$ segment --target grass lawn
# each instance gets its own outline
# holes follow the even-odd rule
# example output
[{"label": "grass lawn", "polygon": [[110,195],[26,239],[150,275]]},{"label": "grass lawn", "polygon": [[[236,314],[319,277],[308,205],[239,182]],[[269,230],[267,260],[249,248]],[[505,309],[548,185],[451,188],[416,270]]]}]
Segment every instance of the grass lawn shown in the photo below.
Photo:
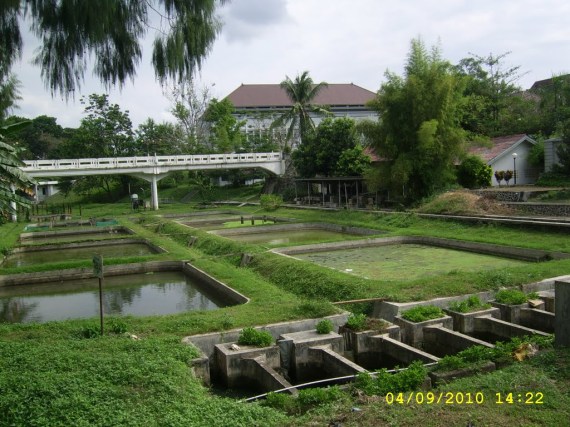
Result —
[{"label": "grass lawn", "polygon": [[[195,351],[180,343],[182,336],[309,317],[318,318],[336,311],[330,302],[345,299],[372,297],[386,297],[399,301],[429,298],[518,285],[546,278],[570,273],[570,260],[533,263],[475,272],[454,270],[424,278],[384,280],[359,278],[304,262],[269,253],[260,245],[236,242],[183,226],[149,212],[132,213],[127,203],[82,205],[82,217],[109,217],[134,230],[138,235],[166,249],[167,253],[121,259],[105,259],[110,264],[151,260],[187,260],[250,298],[251,303],[210,311],[202,311],[155,317],[127,317],[114,319],[108,323],[109,336],[92,338],[98,323],[96,319],[19,325],[0,324],[0,425],[102,425],[182,425],[186,426],[325,425],[337,419],[345,426],[388,425],[466,425],[470,420],[476,425],[565,425],[570,417],[570,353],[566,351],[548,351],[527,362],[510,366],[496,373],[454,382],[442,390],[484,392],[486,397],[484,405],[387,405],[382,397],[344,393],[333,401],[293,415],[257,404],[246,404],[213,396],[193,378],[188,363]],[[269,214],[307,221],[324,222],[378,229],[389,235],[424,235],[566,252],[570,252],[570,241],[567,234],[514,227],[462,224],[457,222],[422,219],[412,214],[388,215],[348,211],[332,212],[290,210],[282,208]],[[493,402],[496,393],[542,391],[545,397],[543,405],[499,405]],[[78,267],[92,268],[90,259],[0,270],[0,274]],[[24,223],[0,225],[0,251],[7,254],[16,243]],[[197,212],[197,206],[174,204],[162,206],[160,214]],[[242,252],[253,254],[253,262],[247,267],[239,267]],[[261,213],[257,206],[239,209],[247,214]],[[198,238],[190,249],[187,244],[191,237]],[[140,338],[134,341],[125,331]]]}]

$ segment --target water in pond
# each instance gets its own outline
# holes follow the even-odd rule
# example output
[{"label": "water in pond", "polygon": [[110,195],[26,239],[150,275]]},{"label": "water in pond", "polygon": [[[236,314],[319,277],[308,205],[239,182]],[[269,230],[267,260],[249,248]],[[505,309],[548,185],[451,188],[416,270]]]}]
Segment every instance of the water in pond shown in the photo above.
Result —
[{"label": "water in pond", "polygon": [[291,229],[291,230],[256,232],[241,234],[235,234],[229,235],[220,234],[226,237],[238,241],[259,244],[263,244],[271,246],[276,246],[292,244],[303,244],[326,241],[334,241],[345,240],[356,237],[349,234],[327,230],[311,229]]},{"label": "water in pond", "polygon": [[150,255],[149,254],[155,253],[151,247],[144,243],[126,243],[122,244],[100,245],[83,247],[57,248],[46,250],[19,252],[9,255],[1,266],[6,267],[16,267],[72,260],[91,259],[95,253],[101,254],[104,258],[121,257]]},{"label": "water in pond", "polygon": [[386,280],[412,280],[430,275],[434,275],[456,271],[476,271],[514,266],[525,265],[523,261],[450,249],[414,244],[397,244],[382,246],[337,250],[322,252],[295,254],[295,258],[309,260],[317,264],[367,278]]},{"label": "water in pond", "polygon": [[[151,274],[139,274],[107,277],[104,281],[104,313],[111,315],[131,315],[144,316],[169,314],[197,310],[211,310],[228,305],[225,301],[205,286],[190,278],[181,272],[163,272]],[[71,282],[51,283],[39,285],[28,285],[5,287],[0,287],[0,322],[20,323],[43,322],[76,318],[87,318],[99,316],[98,279],[84,279]]]}]

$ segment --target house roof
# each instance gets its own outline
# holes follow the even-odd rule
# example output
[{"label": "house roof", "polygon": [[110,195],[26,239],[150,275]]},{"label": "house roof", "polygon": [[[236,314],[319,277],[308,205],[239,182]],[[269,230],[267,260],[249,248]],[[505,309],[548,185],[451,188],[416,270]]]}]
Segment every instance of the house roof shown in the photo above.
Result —
[{"label": "house roof", "polygon": [[525,141],[527,141],[534,145],[536,142],[526,134],[517,134],[515,135],[505,136],[493,138],[491,141],[491,146],[476,146],[470,147],[468,151],[471,154],[480,156],[487,164],[491,164],[508,151],[512,150]]},{"label": "house roof", "polygon": [[[243,84],[227,96],[236,109],[242,108],[265,107],[288,107],[292,105],[291,101],[284,90],[277,84]],[[363,106],[375,97],[375,93],[351,83],[349,84],[330,84],[319,92],[314,101],[315,104],[332,106]]]},{"label": "house roof", "polygon": [[536,91],[552,85],[555,79],[560,79],[567,80],[570,78],[570,74],[563,74],[565,75],[554,76],[556,77],[541,80],[537,81],[531,86],[530,91]]}]

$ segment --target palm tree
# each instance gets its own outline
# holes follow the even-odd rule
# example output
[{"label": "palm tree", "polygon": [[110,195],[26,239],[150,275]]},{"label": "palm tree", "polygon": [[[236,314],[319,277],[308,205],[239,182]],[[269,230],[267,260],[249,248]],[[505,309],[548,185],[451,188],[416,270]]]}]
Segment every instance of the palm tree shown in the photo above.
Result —
[{"label": "palm tree", "polygon": [[315,129],[314,123],[310,116],[310,113],[325,115],[331,114],[327,107],[320,105],[312,104],[312,102],[323,88],[329,85],[325,82],[315,84],[310,76],[308,71],[305,71],[292,80],[287,76],[285,80],[281,82],[280,86],[287,94],[293,104],[290,109],[285,112],[272,123],[271,127],[274,128],[289,124],[287,135],[287,140],[291,140],[296,129],[298,129],[301,143],[306,136],[308,132]]}]

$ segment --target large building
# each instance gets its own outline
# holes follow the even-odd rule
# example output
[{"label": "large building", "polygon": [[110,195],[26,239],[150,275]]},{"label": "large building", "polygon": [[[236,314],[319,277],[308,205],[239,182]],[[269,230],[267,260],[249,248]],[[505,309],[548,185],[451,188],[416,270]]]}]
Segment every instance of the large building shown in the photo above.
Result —
[{"label": "large building", "polygon": [[[292,106],[292,102],[279,84],[243,84],[227,96],[234,106],[236,111],[236,119],[245,121],[244,130],[245,134],[267,132],[272,122],[281,114],[286,111]],[[377,114],[367,106],[368,102],[374,99],[375,93],[354,84],[330,84],[321,90],[314,100],[314,104],[328,106],[334,117],[349,117],[355,120],[370,119],[377,119]],[[316,125],[322,120],[321,116],[312,117]]]}]

